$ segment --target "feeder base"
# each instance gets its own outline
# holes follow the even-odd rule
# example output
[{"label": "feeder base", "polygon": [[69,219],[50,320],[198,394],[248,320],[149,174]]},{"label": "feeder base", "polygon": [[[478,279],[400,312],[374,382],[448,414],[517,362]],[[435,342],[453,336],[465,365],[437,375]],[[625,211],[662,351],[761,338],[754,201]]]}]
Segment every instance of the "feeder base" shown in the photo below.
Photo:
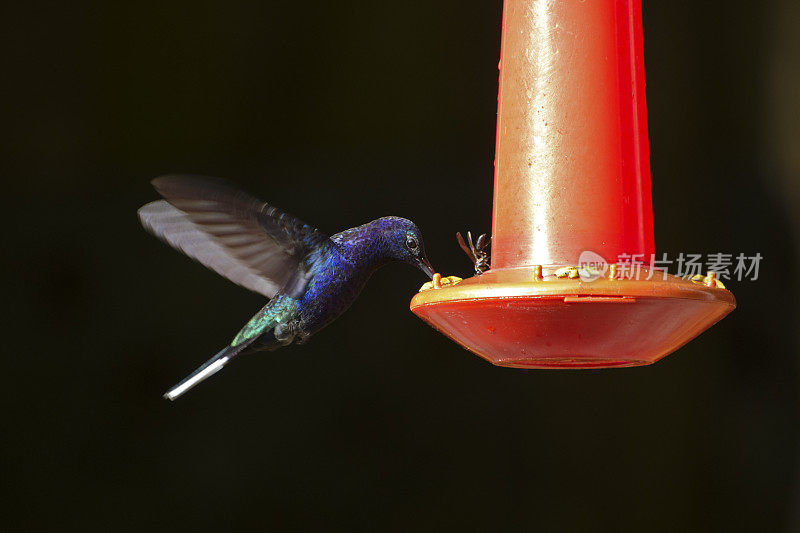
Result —
[{"label": "feeder base", "polygon": [[636,279],[611,279],[602,276],[592,281],[556,277],[565,270],[556,266],[492,270],[452,285],[420,292],[412,299],[411,310],[430,325],[464,347],[496,365],[518,368],[544,368],[563,369],[625,367],[651,364],[679,348],[728,314],[736,305],[733,295],[725,289],[641,268]]}]

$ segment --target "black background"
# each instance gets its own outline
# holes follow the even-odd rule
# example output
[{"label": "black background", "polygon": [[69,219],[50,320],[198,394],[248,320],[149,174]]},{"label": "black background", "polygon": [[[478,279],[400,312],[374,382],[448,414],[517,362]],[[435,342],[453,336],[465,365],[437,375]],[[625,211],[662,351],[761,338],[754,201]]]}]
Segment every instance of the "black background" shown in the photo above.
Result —
[{"label": "black background", "polygon": [[195,2],[20,3],[2,8],[4,111],[4,185],[5,347],[3,351],[2,521],[15,530],[298,530],[791,531],[800,528],[797,267],[800,180],[800,9],[794,0],[702,2],[644,0],[645,46],[657,251],[762,253],[760,280],[729,283],[740,305],[732,315],[656,366],[599,371],[523,371],[492,367],[428,328],[408,311],[409,299],[424,280],[419,272],[397,265],[379,271],[351,310],[307,345],[237,362],[177,403],[166,402],[160,394],[221,347],[264,302],[162,245],[139,227],[135,209],[156,197],[147,180],[168,172],[222,175],[330,233],[388,214],[408,216],[423,229],[432,262],[442,273],[468,275],[469,266],[454,242],[455,230],[490,231],[501,3],[497,1]]}]

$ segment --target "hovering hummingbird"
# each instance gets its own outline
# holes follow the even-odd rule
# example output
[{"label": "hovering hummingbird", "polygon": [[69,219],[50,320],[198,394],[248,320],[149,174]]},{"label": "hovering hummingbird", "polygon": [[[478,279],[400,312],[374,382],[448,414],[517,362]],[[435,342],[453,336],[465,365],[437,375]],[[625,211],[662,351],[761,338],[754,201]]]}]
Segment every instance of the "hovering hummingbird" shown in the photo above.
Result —
[{"label": "hovering hummingbird", "polygon": [[138,210],[140,220],[145,229],[169,245],[239,285],[270,298],[269,302],[245,324],[231,342],[189,376],[167,392],[163,397],[173,400],[216,372],[240,354],[280,348],[293,342],[300,344],[342,314],[353,302],[372,273],[379,267],[398,260],[415,266],[432,278],[434,271],[426,256],[420,231],[412,221],[398,217],[384,217],[328,237],[317,229],[241,190],[223,179],[173,174],[155,179],[151,182],[164,199],[147,204]]}]

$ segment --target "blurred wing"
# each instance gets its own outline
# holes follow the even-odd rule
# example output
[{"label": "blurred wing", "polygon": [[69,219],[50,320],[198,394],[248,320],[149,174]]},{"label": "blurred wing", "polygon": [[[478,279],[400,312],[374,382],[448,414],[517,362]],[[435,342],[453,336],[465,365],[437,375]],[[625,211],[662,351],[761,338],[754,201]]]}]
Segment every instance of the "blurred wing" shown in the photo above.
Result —
[{"label": "blurred wing", "polygon": [[486,234],[481,234],[478,238],[475,247],[476,251],[481,252],[485,249],[488,243],[487,236]]},{"label": "blurred wing", "polygon": [[459,231],[456,234],[457,241],[459,245],[466,254],[470,260],[474,263],[478,260],[477,259],[470,245],[469,247]]},{"label": "blurred wing", "polygon": [[227,248],[220,244],[189,219],[188,215],[174,207],[164,200],[161,200],[144,205],[138,212],[141,223],[148,231],[177,250],[192,258],[226,278],[250,290],[271,298],[280,288],[275,282],[262,276],[237,258]]},{"label": "blurred wing", "polygon": [[316,229],[219,179],[190,176],[166,176],[153,180],[154,187],[166,200],[147,204],[138,211],[144,227],[163,241],[234,282],[249,289],[271,298],[279,291],[294,297],[301,295],[309,278],[309,257],[327,238]]}]

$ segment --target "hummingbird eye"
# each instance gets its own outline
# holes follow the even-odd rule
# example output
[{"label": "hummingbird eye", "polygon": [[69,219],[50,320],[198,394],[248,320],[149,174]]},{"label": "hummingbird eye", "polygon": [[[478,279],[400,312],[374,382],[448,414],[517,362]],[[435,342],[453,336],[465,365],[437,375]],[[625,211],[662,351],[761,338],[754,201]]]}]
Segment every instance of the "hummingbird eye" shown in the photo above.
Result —
[{"label": "hummingbird eye", "polygon": [[416,250],[418,246],[416,239],[409,237],[406,242],[406,246],[411,250]]}]

